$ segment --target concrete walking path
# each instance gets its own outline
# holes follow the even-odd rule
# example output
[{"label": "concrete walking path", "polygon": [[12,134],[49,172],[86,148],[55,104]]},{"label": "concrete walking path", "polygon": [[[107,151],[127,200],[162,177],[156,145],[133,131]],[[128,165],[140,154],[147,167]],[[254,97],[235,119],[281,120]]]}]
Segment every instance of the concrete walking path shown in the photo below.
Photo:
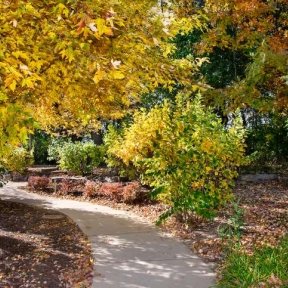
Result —
[{"label": "concrete walking path", "polygon": [[181,242],[162,233],[158,229],[141,218],[129,212],[116,210],[111,208],[86,202],[53,198],[26,192],[17,188],[27,183],[14,183],[10,182],[4,188],[0,188],[0,198],[6,200],[57,210],[67,215],[75,221],[91,241],[95,262],[93,282],[93,287],[104,288],[207,288],[214,283],[215,276],[209,265],[205,264],[199,257],[195,255]]}]

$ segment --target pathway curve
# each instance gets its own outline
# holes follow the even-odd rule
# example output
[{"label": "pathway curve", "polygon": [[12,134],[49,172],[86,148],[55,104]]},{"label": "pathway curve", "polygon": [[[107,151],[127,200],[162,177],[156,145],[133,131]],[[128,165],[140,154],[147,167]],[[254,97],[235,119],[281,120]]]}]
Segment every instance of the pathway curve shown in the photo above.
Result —
[{"label": "pathway curve", "polygon": [[67,215],[73,219],[88,236],[91,242],[95,261],[93,283],[93,287],[104,288],[206,288],[213,284],[215,276],[208,264],[203,263],[199,257],[195,255],[181,242],[162,233],[156,228],[139,217],[129,212],[116,210],[111,208],[90,203],[71,200],[66,200],[42,196],[17,189],[26,183],[8,183],[4,188],[0,189],[0,199],[24,203],[50,209],[54,209]]}]

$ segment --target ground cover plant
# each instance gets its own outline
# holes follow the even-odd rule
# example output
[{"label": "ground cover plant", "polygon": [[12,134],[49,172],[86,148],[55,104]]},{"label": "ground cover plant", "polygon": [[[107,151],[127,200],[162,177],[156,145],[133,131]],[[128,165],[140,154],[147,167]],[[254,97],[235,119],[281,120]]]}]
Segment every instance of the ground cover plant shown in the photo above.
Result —
[{"label": "ground cover plant", "polygon": [[288,255],[288,239],[286,235],[277,245],[276,247],[265,246],[261,248],[257,248],[254,250],[252,255],[249,255],[239,249],[235,248],[231,251],[229,253],[221,272],[221,277],[216,287],[230,288],[235,287],[241,287],[245,288],[252,287],[288,287],[288,277],[287,273],[288,269],[288,263],[287,259]]}]

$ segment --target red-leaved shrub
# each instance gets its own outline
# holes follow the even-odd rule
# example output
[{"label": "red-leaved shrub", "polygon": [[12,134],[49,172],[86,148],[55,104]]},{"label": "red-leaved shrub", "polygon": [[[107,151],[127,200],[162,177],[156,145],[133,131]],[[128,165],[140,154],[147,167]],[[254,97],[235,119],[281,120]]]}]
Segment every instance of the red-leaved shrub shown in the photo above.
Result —
[{"label": "red-leaved shrub", "polygon": [[99,182],[91,181],[87,181],[84,188],[83,196],[88,198],[91,197],[99,195],[99,191],[101,184]]},{"label": "red-leaved shrub", "polygon": [[120,202],[129,203],[133,203],[139,201],[139,202],[144,200],[143,199],[148,195],[144,193],[142,187],[140,183],[136,181],[134,181],[126,184],[121,182],[108,183],[104,183],[99,187],[100,186],[97,187],[98,191],[96,193],[97,195],[111,198],[112,199]]},{"label": "red-leaved shrub", "polygon": [[122,195],[124,203],[131,203],[142,200],[142,198],[141,200],[143,194],[141,190],[141,185],[139,182],[135,181],[129,183],[127,183],[125,187],[123,189],[123,195]]},{"label": "red-leaved shrub", "polygon": [[112,183],[104,183],[100,186],[99,191],[99,195],[102,195],[118,201],[120,201],[122,197],[123,192],[124,184],[120,182],[116,182]]},{"label": "red-leaved shrub", "polygon": [[84,189],[84,184],[83,182],[79,182],[67,179],[63,179],[60,183],[59,185],[59,189],[57,189],[58,193],[64,195],[66,195],[70,193],[83,193]]},{"label": "red-leaved shrub", "polygon": [[34,190],[45,190],[47,189],[50,182],[49,178],[45,176],[30,176],[28,179],[28,187]]}]

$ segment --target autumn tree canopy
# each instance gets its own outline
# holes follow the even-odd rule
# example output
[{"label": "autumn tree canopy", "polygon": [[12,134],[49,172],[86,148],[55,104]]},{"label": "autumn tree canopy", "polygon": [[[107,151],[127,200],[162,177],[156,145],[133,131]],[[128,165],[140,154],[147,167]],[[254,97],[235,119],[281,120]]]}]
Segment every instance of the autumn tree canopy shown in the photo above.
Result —
[{"label": "autumn tree canopy", "polygon": [[128,108],[139,100],[139,94],[150,91],[159,86],[171,89],[175,83],[189,84],[184,78],[191,66],[186,60],[172,61],[167,56],[173,48],[164,40],[171,35],[159,9],[157,0],[120,1],[106,0],[67,1],[57,0],[42,1],[38,0],[1,0],[0,10],[0,133],[7,136],[1,138],[0,150],[3,150],[9,138],[18,140],[24,137],[32,120],[37,121],[43,128],[62,127],[72,130],[98,128],[99,119],[113,119],[121,117]]},{"label": "autumn tree canopy", "polygon": [[208,94],[210,103],[213,102],[229,110],[250,107],[263,112],[272,111],[287,112],[288,102],[288,87],[287,83],[288,67],[288,2],[284,0],[269,1],[259,0],[197,0],[193,1],[185,0],[173,1],[175,13],[188,19],[196,14],[201,15],[205,29],[188,33],[177,42],[183,55],[193,53],[201,57],[206,56],[211,61],[203,66],[203,72],[210,85],[217,90],[210,90]]},{"label": "autumn tree canopy", "polygon": [[[287,112],[287,44],[287,1],[236,0],[197,0],[193,1],[183,0],[167,1],[147,0],[143,1],[111,0],[45,0],[6,0],[0,2],[0,152],[9,144],[14,144],[23,140],[35,124],[47,130],[64,128],[74,132],[98,128],[101,119],[119,119],[142,98],[139,96],[161,87],[171,92],[175,86],[196,89],[203,79],[215,89],[208,89],[203,98],[210,105],[218,105],[229,111],[239,108],[251,107],[260,111],[274,111]],[[203,78],[190,77],[202,63]],[[211,63],[202,60],[206,57]]]}]

